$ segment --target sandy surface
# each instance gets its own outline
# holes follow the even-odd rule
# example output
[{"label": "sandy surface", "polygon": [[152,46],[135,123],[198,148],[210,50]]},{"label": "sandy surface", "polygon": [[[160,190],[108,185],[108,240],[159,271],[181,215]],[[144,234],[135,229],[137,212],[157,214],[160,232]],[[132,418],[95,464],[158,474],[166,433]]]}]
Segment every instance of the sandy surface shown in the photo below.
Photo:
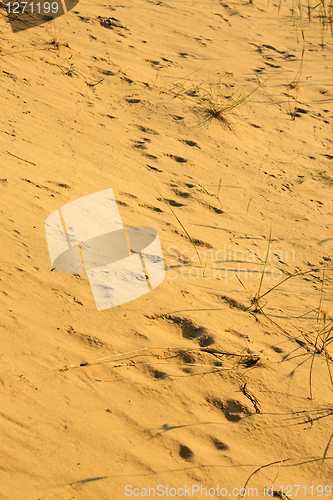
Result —
[{"label": "sandy surface", "polygon": [[[160,492],[159,496],[207,498],[212,497],[238,498],[236,488],[258,488],[258,499],[293,484],[302,488],[285,490],[286,498],[316,498],[322,484],[327,499],[333,474],[333,397],[325,355],[312,353],[317,331],[323,324],[316,321],[319,302],[329,320],[333,294],[332,278],[333,94],[333,40],[327,32],[323,51],[319,20],[293,22],[289,4],[276,5],[258,0],[252,2],[122,0],[92,3],[82,0],[71,12],[48,24],[13,34],[4,14],[0,19],[1,148],[0,175],[0,283],[1,499],[22,500],[119,499]],[[45,234],[45,218],[69,201],[109,188],[114,191],[124,225],[147,225],[157,229],[163,250],[167,276],[158,288],[134,301],[97,312],[87,276],[52,272]],[[257,293],[268,247],[269,252],[262,294],[294,272],[308,273],[290,279],[263,297],[257,314],[236,273],[252,297]],[[247,100],[220,120],[207,112],[220,102],[229,103],[243,95]],[[204,276],[193,245],[162,197],[168,202],[195,244],[205,270]],[[312,365],[312,400],[309,380]]]}]

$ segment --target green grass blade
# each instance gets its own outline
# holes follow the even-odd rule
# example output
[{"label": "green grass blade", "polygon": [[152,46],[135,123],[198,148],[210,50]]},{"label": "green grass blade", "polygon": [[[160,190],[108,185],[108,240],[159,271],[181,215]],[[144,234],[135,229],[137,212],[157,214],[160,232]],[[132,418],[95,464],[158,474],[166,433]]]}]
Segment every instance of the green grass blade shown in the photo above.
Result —
[{"label": "green grass blade", "polygon": [[265,272],[267,264],[269,253],[271,241],[271,230],[270,233],[268,245],[266,256],[263,269],[261,276],[261,279],[259,285],[258,291],[256,295],[257,302],[259,299],[264,277]]},{"label": "green grass blade", "polygon": [[161,197],[163,201],[169,208],[171,212],[178,222],[182,228],[189,239],[194,248],[200,263],[202,269],[204,270],[200,255],[195,244],[193,240],[184,226],[174,211],[171,206],[165,198],[158,192]]}]

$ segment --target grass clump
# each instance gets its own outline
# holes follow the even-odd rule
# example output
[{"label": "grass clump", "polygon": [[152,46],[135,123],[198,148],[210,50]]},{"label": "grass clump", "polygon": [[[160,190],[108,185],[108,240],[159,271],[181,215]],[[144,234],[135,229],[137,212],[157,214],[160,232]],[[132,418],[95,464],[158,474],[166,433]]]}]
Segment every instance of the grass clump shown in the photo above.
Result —
[{"label": "grass clump", "polygon": [[220,91],[214,92],[211,89],[198,99],[197,111],[198,109],[209,122],[214,119],[226,125],[231,130],[231,125],[229,116],[233,111],[247,103],[256,89],[248,93],[238,90],[231,94],[222,94]]},{"label": "grass clump", "polygon": [[[319,24],[321,36],[321,45],[324,49],[325,41],[325,34],[328,30],[333,36],[333,5],[332,0],[307,0],[304,3],[300,0],[292,0],[291,12],[294,24],[295,26],[297,21],[301,21],[303,26],[306,19],[310,22],[317,18]],[[278,11],[280,11],[282,6],[282,0],[280,0],[278,6]]]},{"label": "grass clump", "polygon": [[205,82],[195,83],[190,80],[186,80],[181,83],[177,83],[170,88],[172,89],[162,92],[170,94],[175,98],[179,98],[192,102],[192,108],[196,113],[200,115],[208,122],[215,120],[225,125],[231,130],[230,115],[237,109],[249,102],[251,97],[254,93],[259,88],[260,84],[253,90],[247,92],[239,88],[239,89],[230,92],[229,88],[233,89],[234,85],[230,85],[221,82],[220,77],[218,83],[205,85]]},{"label": "grass clump", "polygon": [[[305,49],[305,42],[304,31],[302,30],[303,45],[300,63],[300,66],[292,82],[288,83],[287,86],[288,91],[294,91],[295,95],[293,96],[288,93],[289,111],[290,116],[294,121],[297,115],[297,111],[298,95],[300,91],[300,84],[299,84],[303,68]],[[294,106],[292,110],[290,101],[291,97],[294,101]]]},{"label": "grass clump", "polygon": [[333,361],[331,354],[329,350],[333,345],[333,319],[329,317],[330,305],[323,305],[323,293],[326,275],[326,269],[324,266],[322,276],[322,285],[319,303],[317,310],[317,320],[318,326],[316,330],[313,334],[306,333],[304,337],[313,349],[309,379],[310,393],[310,399],[312,399],[312,372],[314,361],[316,355],[324,355],[327,367],[330,383],[333,391],[333,376],[331,368],[331,364]]},{"label": "grass clump", "polygon": [[320,356],[324,358],[327,367],[328,379],[333,393],[333,371],[332,367],[333,361],[333,319],[329,314],[332,304],[326,301],[325,306],[323,302],[324,286],[327,280],[326,275],[326,268],[324,267],[322,271],[322,277],[319,276],[315,279],[321,282],[321,292],[318,306],[305,314],[298,318],[302,320],[306,320],[307,315],[313,311],[317,311],[316,318],[317,325],[311,328],[308,323],[297,330],[301,333],[302,341],[299,337],[296,337],[283,328],[275,321],[271,319],[269,314],[264,312],[262,301],[265,296],[285,283],[289,280],[298,277],[304,277],[307,275],[314,277],[315,273],[319,272],[319,268],[304,272],[298,271],[288,276],[280,281],[274,286],[262,293],[262,286],[268,262],[268,257],[272,240],[270,234],[266,255],[263,262],[263,266],[257,291],[255,294],[251,294],[237,275],[236,276],[238,280],[250,298],[254,313],[260,313],[274,325],[278,327],[290,338],[293,338],[302,347],[306,349],[311,360],[309,374],[309,399],[313,399],[312,380],[312,376],[314,361]]},{"label": "grass clump", "polygon": [[271,231],[269,237],[268,245],[262,271],[261,274],[258,288],[257,292],[253,295],[248,291],[244,284],[241,280],[236,274],[238,280],[248,295],[250,299],[251,303],[254,307],[254,313],[261,313],[263,312],[261,304],[263,296],[266,295],[276,287],[271,288],[269,291],[264,294],[261,294],[262,287],[266,269],[268,261],[269,253],[272,239],[271,236]]}]

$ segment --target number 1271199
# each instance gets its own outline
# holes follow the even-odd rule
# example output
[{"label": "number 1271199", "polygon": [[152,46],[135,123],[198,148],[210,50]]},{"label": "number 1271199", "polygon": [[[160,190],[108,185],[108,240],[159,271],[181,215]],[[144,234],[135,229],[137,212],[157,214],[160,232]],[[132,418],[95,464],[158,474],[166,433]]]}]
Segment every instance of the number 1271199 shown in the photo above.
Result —
[{"label": "number 1271199", "polygon": [[36,3],[32,2],[10,2],[6,4],[8,14],[21,14],[25,13],[34,14],[34,13],[41,14],[50,14],[50,13],[54,14],[58,13],[59,6],[57,2],[40,2]]}]

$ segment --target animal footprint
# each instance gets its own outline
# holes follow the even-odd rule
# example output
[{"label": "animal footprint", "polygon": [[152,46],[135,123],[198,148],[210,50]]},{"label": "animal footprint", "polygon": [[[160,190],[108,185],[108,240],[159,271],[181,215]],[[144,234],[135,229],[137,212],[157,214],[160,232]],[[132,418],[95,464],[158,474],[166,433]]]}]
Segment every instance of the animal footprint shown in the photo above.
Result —
[{"label": "animal footprint", "polygon": [[158,379],[163,379],[168,377],[168,375],[167,373],[156,369],[152,369],[151,372],[151,373],[154,378],[155,379],[160,380]]},{"label": "animal footprint", "polygon": [[157,160],[158,158],[158,157],[152,154],[147,153],[143,153],[146,157],[152,160]]},{"label": "animal footprint", "polygon": [[109,29],[113,29],[115,28],[119,30],[120,29],[124,29],[128,31],[130,30],[120,22],[120,21],[113,17],[109,17],[109,18],[98,16],[99,21],[101,26],[102,26]]},{"label": "animal footprint", "polygon": [[180,207],[185,206],[185,205],[174,200],[167,199],[166,201],[172,206],[176,207]]},{"label": "animal footprint", "polygon": [[228,421],[233,422],[237,422],[242,419],[242,416],[249,415],[250,411],[243,404],[238,401],[234,400],[228,400],[225,406],[224,411],[225,416]]},{"label": "animal footprint", "polygon": [[134,142],[133,147],[137,149],[147,149],[147,145],[146,147],[145,141],[141,141],[137,140],[136,141],[132,141]]},{"label": "animal footprint", "polygon": [[140,99],[134,98],[128,98],[125,100],[129,103],[133,104],[140,103],[141,101]]},{"label": "animal footprint", "polygon": [[208,397],[206,401],[222,412],[227,420],[234,423],[240,421],[243,416],[250,415],[251,413],[248,408],[238,401],[234,400],[229,400],[225,403],[218,398],[212,398]]},{"label": "animal footprint", "polygon": [[186,144],[191,147],[198,147],[196,148],[200,149],[199,145],[195,142],[190,140],[184,140],[180,141]]},{"label": "animal footprint", "polygon": [[161,209],[157,207],[153,207],[145,204],[139,204],[140,207],[146,208],[150,210],[152,210],[156,212],[159,212],[160,213],[164,211],[162,210]]},{"label": "animal footprint", "polygon": [[213,336],[212,335],[204,334],[206,335],[202,335],[198,340],[200,347],[207,347],[215,343],[215,340]]},{"label": "animal footprint", "polygon": [[153,60],[145,59],[145,62],[149,63],[154,69],[162,69],[163,67],[164,66],[160,63],[161,62],[157,60]]},{"label": "animal footprint", "polygon": [[214,338],[208,334],[207,329],[204,327],[198,326],[189,319],[176,316],[166,315],[163,315],[156,317],[171,322],[176,325],[181,329],[181,333],[184,338],[192,340],[198,340],[200,347],[205,347],[215,342]]},{"label": "animal footprint", "polygon": [[145,127],[141,125],[136,125],[137,128],[141,131],[148,134],[154,135],[158,135],[158,132],[155,131],[147,127]]},{"label": "animal footprint", "polygon": [[218,439],[216,438],[212,438],[212,442],[216,449],[221,451],[224,450],[228,450],[229,448],[229,446],[222,442]]},{"label": "animal footprint", "polygon": [[211,205],[207,205],[209,204],[206,205],[209,210],[215,212],[213,213],[222,214],[224,213],[223,210],[218,208]]},{"label": "animal footprint", "polygon": [[109,70],[100,69],[99,71],[100,73],[105,75],[108,76],[113,76],[117,74],[117,73],[114,72]]},{"label": "animal footprint", "polygon": [[230,308],[234,308],[243,311],[247,311],[248,309],[248,308],[238,301],[230,297],[223,295],[216,294],[215,296],[220,300],[227,303],[230,307]]},{"label": "animal footprint", "polygon": [[136,199],[138,197],[130,193],[120,192],[119,194],[126,196],[130,198]]},{"label": "animal footprint", "polygon": [[158,172],[160,172],[160,173],[164,171],[162,170],[161,170],[155,167],[151,166],[147,164],[147,167],[151,170]]},{"label": "animal footprint", "polygon": [[178,196],[185,198],[187,198],[191,196],[191,194],[187,192],[179,191],[178,189],[174,189],[175,194]]},{"label": "animal footprint", "polygon": [[190,448],[184,445],[180,445],[179,453],[180,457],[187,461],[191,460],[194,456],[194,454]]},{"label": "animal footprint", "polygon": [[170,154],[166,154],[166,156],[171,158],[177,162],[180,163],[186,163],[188,160],[180,156]]}]

